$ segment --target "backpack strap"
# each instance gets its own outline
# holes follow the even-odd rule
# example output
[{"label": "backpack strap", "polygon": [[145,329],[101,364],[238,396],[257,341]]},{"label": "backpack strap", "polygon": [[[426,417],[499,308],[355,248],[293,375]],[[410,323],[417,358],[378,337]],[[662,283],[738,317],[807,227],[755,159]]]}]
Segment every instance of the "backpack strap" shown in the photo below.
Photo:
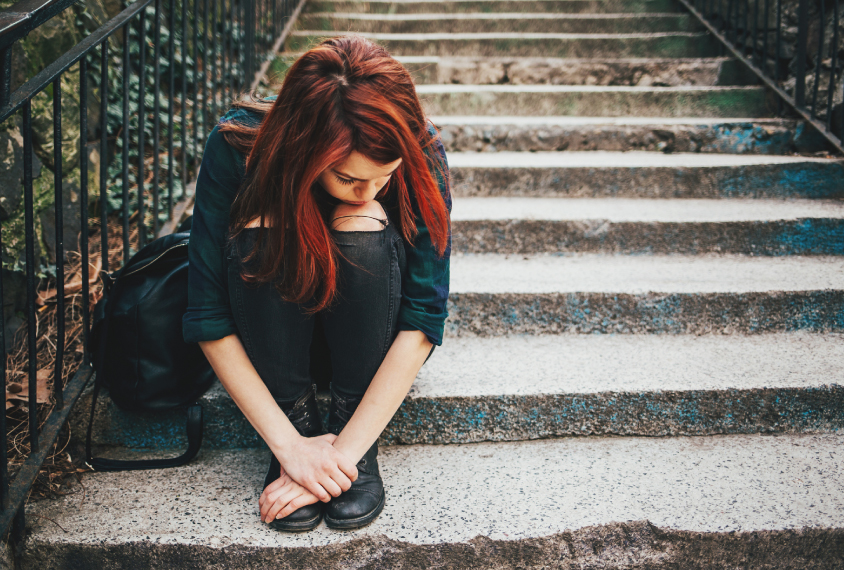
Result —
[{"label": "backpack strap", "polygon": [[[94,363],[96,372],[89,419],[86,436],[85,452],[87,464],[96,471],[112,471],[154,469],[181,466],[192,460],[197,454],[201,446],[203,431],[203,408],[198,402],[191,405],[187,408],[187,423],[186,427],[188,443],[188,449],[179,457],[147,460],[118,460],[106,458],[94,458],[92,452],[92,434],[96,405],[101,389],[105,382],[103,374],[104,368],[106,344],[108,336],[108,327],[112,317],[114,304],[106,302],[105,316],[102,318],[101,329],[98,336]],[[114,287],[119,271],[107,276],[104,297],[107,299]]]}]

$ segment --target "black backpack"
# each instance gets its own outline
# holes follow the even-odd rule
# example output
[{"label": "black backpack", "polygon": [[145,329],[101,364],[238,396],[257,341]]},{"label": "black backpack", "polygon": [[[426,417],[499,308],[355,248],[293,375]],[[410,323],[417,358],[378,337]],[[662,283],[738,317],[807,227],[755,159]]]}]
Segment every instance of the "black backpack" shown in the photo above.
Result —
[{"label": "black backpack", "polygon": [[[90,345],[96,377],[86,441],[86,459],[94,469],[104,471],[145,469],[171,467],[185,464],[197,454],[201,445],[203,424],[202,406],[195,401],[214,383],[215,375],[198,344],[184,342],[182,338],[182,317],[187,307],[189,230],[161,237],[151,242],[134,255],[124,267],[106,276],[103,298],[96,305]],[[107,389],[111,398],[119,408],[132,411],[151,411],[169,409],[187,405],[187,451],[179,457],[165,459],[125,461],[91,457],[91,435],[97,398],[102,387]]]}]

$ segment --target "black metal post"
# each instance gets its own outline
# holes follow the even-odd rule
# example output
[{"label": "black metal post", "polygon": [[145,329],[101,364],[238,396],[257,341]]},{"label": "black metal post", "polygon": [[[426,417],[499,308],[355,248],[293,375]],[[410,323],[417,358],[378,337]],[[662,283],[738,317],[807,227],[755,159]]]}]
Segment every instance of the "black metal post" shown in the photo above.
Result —
[{"label": "black metal post", "polygon": [[806,58],[808,34],[808,0],[799,0],[798,15],[798,36],[796,77],[796,81],[794,99],[798,107],[805,108],[805,78]]},{"label": "black metal post", "polygon": [[56,409],[62,409],[64,405],[62,380],[65,333],[64,274],[63,213],[62,155],[61,102],[61,76],[53,81],[53,112],[54,174],[55,238],[57,307],[56,326],[56,351],[53,381],[53,389]]},{"label": "black metal post", "polygon": [[33,179],[31,101],[27,100],[23,106],[24,199],[25,203],[25,237],[27,332],[28,358],[28,382],[30,449],[31,453],[39,452],[39,435],[37,396],[37,372],[38,364],[36,338],[36,308],[35,251]]},{"label": "black metal post", "polygon": [[130,73],[129,50],[129,22],[122,28],[123,42],[122,87],[122,109],[123,113],[122,122],[122,218],[123,265],[127,264],[130,258],[129,219],[129,77]]},{"label": "black metal post", "polygon": [[90,293],[89,288],[89,266],[88,203],[88,129],[87,121],[88,117],[87,77],[88,73],[87,56],[83,56],[80,61],[79,75],[80,79],[80,207],[81,229],[80,243],[82,274],[82,303],[83,325],[82,329],[83,349],[83,365],[88,364],[90,359],[89,346],[90,323],[89,306]]},{"label": "black metal post", "polygon": [[11,55],[12,45],[0,50],[0,108],[2,108],[9,104],[9,100],[11,92]]}]

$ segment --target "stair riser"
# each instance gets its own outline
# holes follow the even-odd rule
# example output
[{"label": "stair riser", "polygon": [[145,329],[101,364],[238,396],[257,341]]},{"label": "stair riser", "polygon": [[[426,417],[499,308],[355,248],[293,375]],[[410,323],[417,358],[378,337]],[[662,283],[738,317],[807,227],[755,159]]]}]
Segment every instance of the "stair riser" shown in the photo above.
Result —
[{"label": "stair riser", "polygon": [[594,91],[549,93],[497,91],[487,92],[422,92],[419,96],[428,115],[529,116],[637,117],[700,118],[765,117],[773,115],[775,102],[761,89],[720,89],[716,91],[707,90],[678,92],[662,91]]},{"label": "stair riser", "polygon": [[425,63],[402,62],[413,75],[417,85],[432,84],[491,84],[534,85],[539,84],[566,85],[660,86],[700,85],[707,86],[736,84],[723,80],[733,75],[731,71],[736,65],[733,61],[703,60],[698,62],[646,61],[594,61],[578,59],[528,58],[523,59],[503,58],[443,58]]},{"label": "stair riser", "polygon": [[446,327],[449,334],[460,336],[496,336],[512,334],[758,334],[801,330],[823,333],[844,331],[844,290],[827,290],[823,291],[731,293],[644,293],[640,294],[602,293],[493,294],[483,293],[451,293],[448,306],[449,316]]},{"label": "stair riser", "polygon": [[844,219],[807,219],[790,221],[696,223],[640,222],[611,222],[603,220],[566,221],[498,220],[457,221],[452,224],[454,252],[469,253],[509,253],[520,254],[566,252],[585,252],[631,254],[691,254],[720,253],[762,255],[844,255]]},{"label": "stair riser", "polygon": [[794,123],[780,124],[748,123],[726,123],[703,125],[581,125],[569,126],[547,125],[464,125],[456,124],[438,125],[446,152],[549,151],[631,151],[694,152],[728,154],[783,155],[794,151],[810,153],[824,149],[823,142],[812,130],[799,127]]},{"label": "stair riser", "polygon": [[[411,398],[404,402],[379,438],[382,445],[471,443],[485,441],[519,441],[552,437],[597,435],[664,436],[769,433],[810,433],[833,432],[844,429],[844,385],[833,385],[817,388],[801,388],[619,392],[588,394],[549,394],[522,396],[432,397]],[[186,446],[184,412],[132,414],[120,410],[104,400],[95,420],[94,439],[96,444],[137,449],[174,449]],[[203,398],[205,423],[203,447],[209,449],[264,448],[264,443],[230,398]],[[74,433],[85,433],[87,415],[76,411],[70,425]],[[324,423],[328,420],[328,398],[320,395],[319,401]],[[88,412],[90,399],[90,393],[80,401],[81,408]]]},{"label": "stair riser", "polygon": [[618,197],[667,198],[720,198],[724,197],[747,198],[789,198],[794,197],[817,198],[844,198],[844,165],[836,163],[805,162],[801,163],[771,164],[698,168],[647,167],[633,168],[624,167],[542,168],[451,168],[454,196]]},{"label": "stair riser", "polygon": [[346,570],[350,568],[400,568],[404,570],[425,570],[455,568],[502,570],[514,568],[632,568],[627,564],[614,564],[615,560],[634,561],[636,568],[764,568],[772,570],[837,568],[843,549],[844,531],[834,528],[718,533],[691,532],[655,527],[647,521],[630,521],[580,529],[538,538],[511,538],[496,540],[480,536],[467,543],[414,544],[379,536],[364,536],[332,545],[303,547],[211,546],[204,544],[163,544],[157,541],[93,545],[30,541],[22,561],[21,570],[43,570],[47,568],[81,568],[80,561],[85,560],[84,567],[102,570],[123,570],[127,568],[198,570],[217,569],[242,570]]},{"label": "stair riser", "polygon": [[306,15],[297,22],[298,30],[352,31],[357,32],[390,33],[490,33],[495,32],[522,33],[641,33],[698,31],[702,28],[690,15],[677,14],[668,17],[600,18],[553,19],[549,18],[529,19],[440,19],[418,20],[387,20],[329,17],[322,15]]},{"label": "stair riser", "polygon": [[375,2],[326,2],[322,1],[308,2],[305,8],[306,13],[332,12],[420,14],[427,13],[511,13],[515,12],[528,13],[649,13],[682,12],[680,4],[672,0],[634,0],[630,1],[578,0],[543,1],[526,1],[513,0],[491,2],[477,1],[455,2],[415,2],[411,3]]},{"label": "stair riser", "polygon": [[[717,45],[710,37],[700,34],[632,38],[536,38],[456,39],[375,39],[376,43],[382,45],[394,56],[410,55],[425,56],[480,56],[594,58],[654,57],[675,58],[715,57],[719,55]],[[287,41],[287,52],[303,52],[331,34],[308,35],[304,32],[294,32]]]}]

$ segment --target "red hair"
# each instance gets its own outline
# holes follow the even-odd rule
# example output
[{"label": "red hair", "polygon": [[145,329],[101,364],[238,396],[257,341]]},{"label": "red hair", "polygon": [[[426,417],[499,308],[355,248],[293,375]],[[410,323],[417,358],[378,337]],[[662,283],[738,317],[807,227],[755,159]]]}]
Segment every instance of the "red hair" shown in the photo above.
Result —
[{"label": "red hair", "polygon": [[332,205],[316,179],[326,169],[343,162],[355,150],[379,165],[403,159],[396,173],[376,197],[389,201],[400,233],[410,245],[417,234],[415,215],[419,215],[428,229],[437,254],[443,256],[448,240],[449,223],[447,207],[428,165],[431,159],[438,175],[446,176],[442,163],[425,155],[437,156],[432,145],[439,138],[428,133],[427,122],[409,72],[383,48],[357,35],[327,39],[300,57],[287,72],[276,101],[238,101],[234,106],[251,110],[263,117],[259,127],[231,121],[218,126],[231,146],[247,154],[245,180],[231,208],[230,238],[236,237],[253,218],[262,218],[256,247],[246,258],[252,258],[262,251],[256,271],[242,276],[249,282],[274,282],[284,299],[301,304],[313,300],[309,312],[325,309],[336,296],[337,258],[340,253],[331,236],[327,221]]}]

